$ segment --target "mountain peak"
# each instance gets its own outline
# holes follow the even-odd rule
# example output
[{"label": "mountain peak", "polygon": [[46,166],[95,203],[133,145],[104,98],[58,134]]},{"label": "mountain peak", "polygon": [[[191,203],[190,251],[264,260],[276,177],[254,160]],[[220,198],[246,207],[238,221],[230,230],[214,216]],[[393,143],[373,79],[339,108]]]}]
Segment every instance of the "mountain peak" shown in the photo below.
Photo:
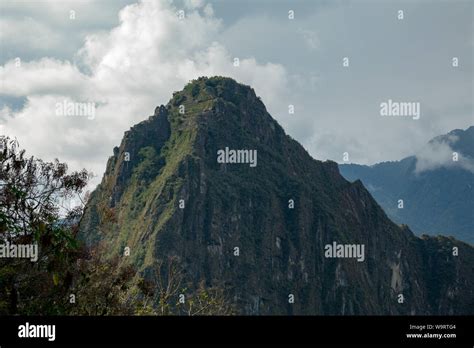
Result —
[{"label": "mountain peak", "polygon": [[254,100],[256,101],[258,98],[255,93],[254,89],[249,86],[239,83],[231,78],[219,76],[215,76],[213,77],[200,77],[197,79],[191,81],[186,85],[182,91],[173,93],[173,98],[176,95],[189,97],[194,100],[198,101],[201,100],[221,98],[238,105],[241,99]]},{"label": "mountain peak", "polygon": [[[123,248],[128,247],[131,254],[123,261],[131,263],[153,282],[153,265],[170,257],[178,259],[185,272],[185,286],[191,289],[201,283],[226,289],[242,314],[416,314],[456,312],[466,311],[465,303],[444,301],[447,297],[459,299],[470,298],[466,294],[474,285],[472,272],[459,259],[442,254],[457,242],[447,240],[443,249],[430,242],[430,250],[426,250],[424,241],[415,237],[408,228],[402,229],[390,221],[359,180],[352,184],[340,176],[336,163],[315,161],[299,143],[292,139],[271,116],[252,88],[223,77],[194,79],[182,91],[174,93],[168,105],[157,107],[154,115],[127,131],[121,144],[110,159],[102,182],[91,195],[80,224],[80,236],[88,243],[103,242],[107,247],[109,257],[123,254]],[[437,251],[445,262],[444,268],[457,267],[468,275],[468,281],[461,283],[449,278],[449,287],[423,276],[435,273],[431,261]],[[328,257],[325,248],[339,245],[353,247],[362,252],[359,258]],[[399,305],[398,296],[402,292],[406,299],[404,305]],[[461,252],[472,255],[467,246],[459,246]],[[293,304],[288,303],[289,293],[298,300]],[[428,300],[427,291],[439,295]]]},{"label": "mountain peak", "polygon": [[[244,110],[249,107],[256,109],[260,109],[261,112],[254,114],[255,117],[266,112],[265,106],[257,96],[254,90],[249,86],[241,84],[230,78],[218,76],[213,77],[201,77],[191,81],[180,91],[174,92],[173,96],[166,106],[172,116],[177,118],[183,121],[198,116],[202,116],[202,114],[211,110],[222,112],[222,109],[228,106]],[[229,113],[228,116],[245,116],[245,113]]]},{"label": "mountain peak", "polygon": [[429,141],[429,145],[436,143],[444,143],[450,146],[452,150],[462,153],[463,155],[474,159],[474,126],[470,126],[469,128],[465,129],[455,129],[446,134],[440,135],[435,137]]}]

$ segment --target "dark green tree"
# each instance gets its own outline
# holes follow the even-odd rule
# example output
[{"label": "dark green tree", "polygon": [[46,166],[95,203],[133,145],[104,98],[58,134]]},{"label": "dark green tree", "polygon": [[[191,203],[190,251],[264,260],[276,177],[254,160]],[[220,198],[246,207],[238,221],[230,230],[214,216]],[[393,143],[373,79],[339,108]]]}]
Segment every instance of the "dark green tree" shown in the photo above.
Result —
[{"label": "dark green tree", "polygon": [[67,165],[58,161],[48,162],[32,157],[26,157],[24,150],[20,149],[18,141],[1,135],[0,140],[0,244],[19,245],[38,245],[38,258],[36,262],[18,258],[0,258],[0,314],[51,314],[62,313],[67,299],[66,293],[73,277],[71,270],[80,252],[75,237],[75,225],[81,213],[81,207],[66,208],[65,203],[76,197],[83,199],[82,193],[91,175],[85,170],[68,174]]}]

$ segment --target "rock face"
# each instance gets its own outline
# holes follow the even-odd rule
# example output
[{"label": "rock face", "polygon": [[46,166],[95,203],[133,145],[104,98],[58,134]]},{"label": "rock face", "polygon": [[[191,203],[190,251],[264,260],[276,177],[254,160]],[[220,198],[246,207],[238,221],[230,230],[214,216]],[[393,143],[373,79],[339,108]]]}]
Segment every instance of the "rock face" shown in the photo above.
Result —
[{"label": "rock face", "polygon": [[[351,184],[340,175],[336,163],[316,161],[272,119],[253,89],[225,77],[198,78],[172,97],[168,105],[157,108],[155,114],[126,133],[120,146],[109,160],[102,182],[92,194],[80,226],[80,236],[89,244],[103,242],[109,255],[123,254],[124,247],[130,247],[128,262],[133,262],[146,276],[156,260],[166,260],[168,256],[178,256],[185,273],[185,278],[191,288],[203,280],[207,285],[225,288],[242,314],[449,314],[474,313],[474,252],[473,247],[450,238],[415,237],[406,226],[400,227],[391,222],[359,180]],[[255,168],[246,163],[217,163],[217,152],[225,148],[257,150],[258,160]],[[364,245],[364,259],[361,263],[355,258],[329,258],[325,256],[325,247],[334,243]]]},{"label": "rock face", "polygon": [[[421,172],[416,171],[419,159],[415,156],[410,156],[399,161],[379,163],[371,166],[352,164],[340,165],[341,174],[350,181],[360,179],[394,222],[407,224],[415,233],[440,234],[451,235],[458,239],[474,244],[474,126],[464,130],[454,130],[447,134],[434,138],[427,144],[426,148],[431,150],[441,160],[445,160],[448,165],[435,167]],[[451,160],[453,151],[458,152],[459,158],[457,162]],[[398,209],[398,199],[404,199],[404,209]],[[443,152],[441,148],[451,149]],[[423,156],[421,156],[421,165],[423,165]]]}]

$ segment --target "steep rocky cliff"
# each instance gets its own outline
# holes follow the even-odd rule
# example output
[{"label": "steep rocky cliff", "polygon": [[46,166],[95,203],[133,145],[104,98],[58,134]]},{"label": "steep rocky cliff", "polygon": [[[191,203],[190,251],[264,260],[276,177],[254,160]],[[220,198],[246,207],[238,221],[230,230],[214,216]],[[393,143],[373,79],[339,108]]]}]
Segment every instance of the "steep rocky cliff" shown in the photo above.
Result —
[{"label": "steep rocky cliff", "polygon": [[[471,246],[449,238],[415,237],[408,227],[393,224],[360,182],[349,183],[340,175],[336,163],[315,161],[298,142],[289,137],[270,115],[253,89],[226,78],[199,78],[175,94],[167,105],[158,107],[149,119],[131,128],[108,162],[102,182],[92,194],[81,223],[81,238],[91,245],[102,241],[110,255],[122,254],[125,247],[130,247],[130,256],[126,259],[147,275],[155,261],[176,255],[182,264],[188,284],[191,288],[203,280],[207,285],[225,288],[242,314],[447,314],[474,313],[474,251]],[[218,150],[229,149],[257,150],[256,167],[246,163],[218,163]],[[327,258],[326,247],[334,244],[364,246],[363,260],[352,257]]]}]

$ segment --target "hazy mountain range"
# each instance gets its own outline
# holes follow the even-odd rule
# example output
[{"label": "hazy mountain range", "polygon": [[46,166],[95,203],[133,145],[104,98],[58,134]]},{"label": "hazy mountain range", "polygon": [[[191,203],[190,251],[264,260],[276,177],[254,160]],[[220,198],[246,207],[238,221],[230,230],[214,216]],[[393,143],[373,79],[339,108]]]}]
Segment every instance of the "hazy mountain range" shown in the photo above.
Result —
[{"label": "hazy mountain range", "polygon": [[[416,237],[408,227],[393,223],[359,180],[352,183],[342,177],[335,162],[314,160],[297,141],[291,139],[270,115],[253,89],[228,78],[215,77],[196,79],[174,94],[168,105],[157,107],[154,114],[126,132],[120,145],[114,149],[101,183],[92,194],[80,225],[80,237],[88,244],[102,243],[109,257],[122,255],[125,248],[130,248],[130,256],[123,257],[123,263],[132,263],[152,281],[157,281],[151,269],[154,263],[172,256],[178,258],[184,271],[187,287],[192,288],[203,281],[206,285],[225,289],[241,314],[449,314],[474,313],[474,250],[472,246],[447,237]],[[251,153],[256,161],[252,166]],[[219,160],[223,150],[227,154]]]},{"label": "hazy mountain range", "polygon": [[[393,221],[406,224],[416,233],[439,234],[450,235],[467,242],[474,243],[474,126],[464,130],[457,129],[433,139],[417,154],[394,162],[384,162],[371,166],[352,164],[339,165],[342,175],[351,182],[360,178],[364,185]],[[403,200],[403,208],[399,208],[399,199]]]}]

